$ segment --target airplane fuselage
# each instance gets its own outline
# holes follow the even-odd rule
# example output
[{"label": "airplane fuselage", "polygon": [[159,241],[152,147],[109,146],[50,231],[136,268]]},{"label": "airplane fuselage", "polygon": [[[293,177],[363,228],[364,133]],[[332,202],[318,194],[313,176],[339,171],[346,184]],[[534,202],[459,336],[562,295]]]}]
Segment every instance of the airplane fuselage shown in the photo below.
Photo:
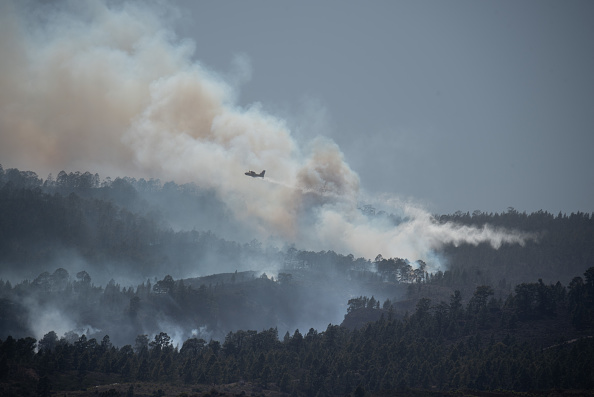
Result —
[{"label": "airplane fuselage", "polygon": [[264,170],[259,174],[251,170],[250,171],[243,173],[247,176],[253,177],[254,178],[259,177],[264,178],[264,175],[266,171]]}]

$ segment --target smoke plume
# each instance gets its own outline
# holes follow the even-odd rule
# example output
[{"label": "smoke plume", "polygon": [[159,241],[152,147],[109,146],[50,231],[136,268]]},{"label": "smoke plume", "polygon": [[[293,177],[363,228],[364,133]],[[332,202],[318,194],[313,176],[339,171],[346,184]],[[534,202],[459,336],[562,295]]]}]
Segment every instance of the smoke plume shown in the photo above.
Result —
[{"label": "smoke plume", "polygon": [[[0,7],[0,157],[5,165],[47,173],[62,170],[92,170],[107,175],[124,175],[161,178],[181,183],[190,182],[213,189],[232,211],[236,219],[252,229],[255,237],[296,243],[306,249],[334,250],[371,258],[378,254],[420,259],[447,243],[473,243],[488,242],[495,247],[505,243],[522,243],[527,236],[485,228],[480,229],[437,223],[424,210],[410,206],[399,206],[408,220],[397,226],[364,215],[356,208],[360,193],[358,176],[345,161],[338,145],[319,137],[305,145],[299,145],[285,121],[265,112],[258,103],[243,108],[237,104],[238,90],[236,84],[250,77],[250,66],[243,57],[236,63],[237,77],[226,80],[199,62],[200,52],[192,41],[176,37],[171,28],[176,16],[176,10],[160,4],[130,3],[114,4],[100,1],[46,3],[4,2]],[[243,173],[249,169],[259,172],[266,169],[266,179],[248,178]]]}]

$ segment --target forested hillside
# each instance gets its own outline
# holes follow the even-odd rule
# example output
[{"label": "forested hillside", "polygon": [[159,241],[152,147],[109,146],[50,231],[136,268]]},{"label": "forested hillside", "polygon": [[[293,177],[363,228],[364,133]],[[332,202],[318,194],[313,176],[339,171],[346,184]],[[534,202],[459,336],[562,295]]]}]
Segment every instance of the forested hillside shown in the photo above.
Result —
[{"label": "forested hillside", "polygon": [[[521,213],[511,208],[505,213],[461,213],[433,216],[432,223],[518,231],[534,237],[521,244],[504,244],[496,248],[487,243],[447,245],[427,258],[384,257],[380,251],[375,258],[357,258],[347,252],[309,251],[301,247],[258,241],[234,221],[215,194],[197,186],[131,178],[101,179],[96,173],[61,173],[43,180],[34,173],[0,167],[0,359],[4,395],[47,395],[46,390],[86,389],[95,384],[153,382],[186,385],[190,394],[196,384],[248,384],[255,389],[302,395],[342,395],[356,392],[470,389],[482,390],[593,389],[594,255],[594,217],[590,214]],[[365,216],[399,225],[403,218],[362,205]]]},{"label": "forested hillside", "polygon": [[[229,225],[222,204],[213,197],[211,193],[190,185],[179,186],[172,183],[162,184],[158,181],[133,180],[129,178],[99,181],[98,175],[61,172],[56,180],[49,178],[43,181],[33,173],[10,169],[4,172],[0,165],[0,263],[8,265],[21,278],[33,278],[43,271],[49,271],[59,267],[68,267],[70,271],[98,269],[104,285],[115,275],[122,277],[133,273],[135,282],[147,277],[164,276],[162,269],[167,268],[167,273],[179,276],[190,275],[198,263],[202,272],[215,273],[223,262],[227,270],[243,269],[250,259],[246,251],[252,252],[252,248],[215,236],[212,231]],[[181,228],[177,223],[181,218],[190,224],[188,228]]]},{"label": "forested hillside", "polygon": [[[292,262],[296,256],[285,247],[277,247],[255,240],[233,219],[214,193],[194,185],[177,185],[173,182],[129,178],[101,179],[98,174],[60,172],[57,178],[49,177],[44,181],[32,172],[13,169],[4,170],[0,165],[0,263],[12,268],[16,279],[35,278],[39,273],[63,267],[70,271],[90,270],[96,265],[103,273],[116,266],[120,277],[123,270],[131,269],[137,283],[147,277],[162,277],[169,274],[177,278],[200,275],[264,268],[263,262]],[[542,211],[526,215],[511,208],[505,213],[485,213],[478,211],[434,216],[435,223],[498,228],[532,233],[535,238],[527,240],[524,245],[504,244],[496,250],[488,243],[447,245],[432,258],[392,258],[395,262],[383,267],[385,280],[408,281],[407,273],[417,269],[416,260],[428,262],[428,269],[435,269],[434,258],[440,258],[441,272],[447,283],[459,286],[485,284],[510,285],[539,278],[547,282],[569,282],[573,274],[580,274],[594,262],[594,217],[588,213],[552,214]],[[361,209],[370,217],[387,218],[396,225],[401,219],[378,209],[377,213],[367,207]],[[310,264],[318,261],[310,252],[297,259]],[[400,263],[412,265],[400,274]],[[76,254],[77,258],[69,259],[67,253]],[[106,284],[111,277],[102,278],[101,283]]]}]

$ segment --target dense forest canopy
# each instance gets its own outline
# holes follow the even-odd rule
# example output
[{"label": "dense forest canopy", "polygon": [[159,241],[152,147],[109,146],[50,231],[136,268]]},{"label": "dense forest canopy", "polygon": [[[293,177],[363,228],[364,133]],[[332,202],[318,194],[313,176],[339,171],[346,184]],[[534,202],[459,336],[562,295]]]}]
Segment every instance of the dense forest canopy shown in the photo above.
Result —
[{"label": "dense forest canopy", "polygon": [[[87,371],[99,371],[124,381],[143,381],[147,373],[153,380],[192,383],[225,383],[248,380],[264,387],[272,383],[284,392],[345,394],[360,386],[368,390],[419,388],[529,389],[559,387],[592,388],[591,361],[578,351],[592,352],[593,300],[594,216],[586,213],[521,213],[511,208],[505,213],[468,212],[433,216],[432,223],[515,231],[535,236],[521,244],[448,244],[428,258],[377,257],[357,258],[347,252],[313,251],[287,244],[280,246],[253,238],[237,224],[217,195],[196,185],[129,178],[103,179],[89,172],[61,173],[42,181],[34,172],[0,168],[0,366],[13,372],[24,366],[53,381],[60,372],[75,370],[82,374],[78,387],[84,384]],[[360,209],[366,216],[399,225],[407,220],[363,204]],[[385,351],[399,352],[386,357]]]},{"label": "dense forest canopy", "polygon": [[[10,336],[0,342],[1,379],[5,381],[12,376],[24,380],[31,376],[24,368],[32,369],[39,377],[39,381],[7,386],[29,395],[34,387],[51,389],[52,382],[86,390],[92,383],[94,373],[102,373],[112,382],[125,382],[131,386],[146,381],[180,384],[256,384],[260,388],[272,388],[281,392],[302,395],[344,395],[354,392],[390,390],[405,392],[410,389],[433,390],[467,389],[486,390],[578,389],[587,390],[594,388],[594,266],[581,277],[577,276],[567,288],[559,283],[547,285],[542,282],[519,284],[505,301],[495,299],[493,288],[479,285],[466,305],[462,304],[460,292],[456,290],[445,303],[423,298],[418,301],[414,312],[399,318],[388,300],[382,306],[373,298],[361,297],[350,300],[345,321],[370,311],[379,319],[351,328],[330,324],[321,333],[311,327],[306,333],[298,330],[280,337],[277,327],[261,330],[238,330],[227,334],[221,342],[196,335],[176,345],[165,331],[153,335],[141,334],[122,347],[115,346],[107,334],[97,339],[69,332],[60,338],[51,330],[38,341],[29,337],[16,340]],[[164,283],[175,289],[175,281],[163,279]],[[130,316],[137,316],[136,309],[131,301]],[[65,382],[64,373],[78,374]]]}]

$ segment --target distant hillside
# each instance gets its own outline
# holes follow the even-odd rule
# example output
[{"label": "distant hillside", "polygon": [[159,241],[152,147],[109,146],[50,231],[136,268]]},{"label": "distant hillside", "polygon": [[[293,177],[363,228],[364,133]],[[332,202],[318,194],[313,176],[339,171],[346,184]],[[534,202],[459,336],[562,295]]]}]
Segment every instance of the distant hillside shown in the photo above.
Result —
[{"label": "distant hillside", "polygon": [[[18,277],[35,277],[38,273],[65,266],[62,258],[70,256],[73,263],[77,256],[89,264],[70,271],[88,270],[92,266],[127,269],[144,277],[171,275],[178,277],[194,276],[197,268],[201,275],[223,272],[254,270],[254,265],[272,260],[254,251],[266,249],[235,222],[221,201],[211,192],[194,185],[130,178],[100,179],[99,175],[88,172],[60,172],[56,178],[42,179],[32,172],[13,169],[4,170],[0,164],[0,263],[22,273]],[[511,208],[503,214],[478,212],[436,216],[434,222],[500,228],[533,233],[539,238],[535,241],[528,241],[525,246],[505,244],[495,251],[489,244],[448,246],[436,254],[446,266],[436,277],[447,284],[470,293],[477,285],[488,284],[508,289],[515,284],[541,278],[546,282],[560,281],[567,283],[572,275],[581,273],[594,262],[594,216],[586,213],[559,214],[555,215],[542,211],[529,214],[518,212]],[[408,281],[406,274],[387,267],[380,270],[385,281]],[[365,207],[361,209],[368,217],[381,217],[397,224],[400,220],[396,216]],[[301,262],[313,263],[318,260],[312,255]],[[411,266],[410,272],[418,267],[416,262],[408,262]],[[402,258],[411,261],[425,258]],[[114,271],[112,277],[121,275]],[[251,246],[246,249],[246,240]]]}]

